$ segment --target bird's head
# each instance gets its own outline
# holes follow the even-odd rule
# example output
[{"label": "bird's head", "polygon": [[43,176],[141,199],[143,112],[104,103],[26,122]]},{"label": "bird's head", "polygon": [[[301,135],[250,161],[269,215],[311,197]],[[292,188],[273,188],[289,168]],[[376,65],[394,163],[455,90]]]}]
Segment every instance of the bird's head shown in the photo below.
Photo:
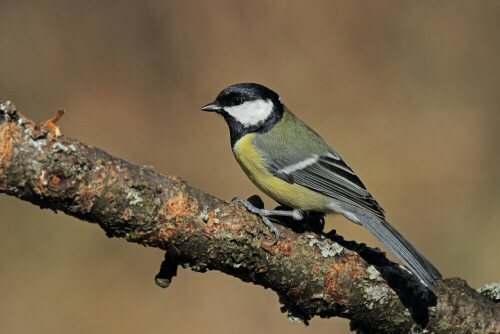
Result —
[{"label": "bird's head", "polygon": [[254,83],[238,83],[230,86],[224,89],[217,97],[214,102],[208,104],[200,109],[210,112],[215,112],[222,115],[228,124],[231,132],[231,138],[234,132],[242,135],[252,132],[261,132],[269,130],[282,117],[284,107],[278,94],[262,85]]}]

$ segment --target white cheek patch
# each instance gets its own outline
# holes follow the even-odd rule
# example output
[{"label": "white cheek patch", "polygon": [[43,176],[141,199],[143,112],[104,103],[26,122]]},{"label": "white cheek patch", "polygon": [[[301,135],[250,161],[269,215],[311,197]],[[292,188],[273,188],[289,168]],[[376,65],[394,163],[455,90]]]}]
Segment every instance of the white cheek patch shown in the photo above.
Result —
[{"label": "white cheek patch", "polygon": [[265,121],[271,115],[273,108],[273,102],[270,100],[257,100],[253,101],[248,101],[238,106],[226,107],[223,109],[245,127],[256,125]]}]

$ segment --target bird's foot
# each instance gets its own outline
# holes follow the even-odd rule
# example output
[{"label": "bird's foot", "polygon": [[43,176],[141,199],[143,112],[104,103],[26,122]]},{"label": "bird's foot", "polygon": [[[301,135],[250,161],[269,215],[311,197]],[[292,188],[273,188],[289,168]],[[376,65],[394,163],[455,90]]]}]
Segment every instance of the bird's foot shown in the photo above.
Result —
[{"label": "bird's foot", "polygon": [[[325,224],[325,214],[323,213],[311,211],[301,211],[303,217],[297,225],[297,221],[290,217],[281,217],[277,222],[290,228],[298,233],[302,233],[308,231],[319,233],[323,232]],[[292,209],[288,207],[284,206],[278,206],[273,210],[286,210],[291,211]]]},{"label": "bird's foot", "polygon": [[278,242],[280,236],[278,231],[274,225],[271,221],[269,217],[289,217],[295,220],[301,220],[304,218],[304,214],[301,210],[297,209],[291,210],[271,210],[259,208],[252,204],[248,201],[246,201],[239,197],[237,197],[232,200],[240,203],[250,212],[260,216],[265,225],[269,228],[270,232],[274,234],[275,238],[274,243],[273,241],[272,246]]}]

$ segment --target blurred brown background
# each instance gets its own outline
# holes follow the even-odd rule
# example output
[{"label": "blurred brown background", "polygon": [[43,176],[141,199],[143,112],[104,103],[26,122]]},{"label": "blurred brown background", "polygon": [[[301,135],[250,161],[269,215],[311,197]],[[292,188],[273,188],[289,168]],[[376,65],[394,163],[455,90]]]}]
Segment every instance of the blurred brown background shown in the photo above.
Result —
[{"label": "blurred brown background", "polygon": [[[260,82],[277,91],[292,111],[315,129],[340,152],[387,211],[389,220],[447,276],[461,276],[475,288],[500,279],[500,224],[500,167],[499,20],[500,1],[339,1],[335,2],[277,1],[35,1],[0,1],[0,98],[13,100],[21,111],[35,120],[50,118],[59,107],[68,110],[60,122],[63,133],[135,163],[152,165],[161,173],[180,176],[192,185],[226,200],[259,193],[239,169],[230,152],[229,133],[222,119],[199,110],[226,86],[238,82]],[[0,194],[0,333],[283,333],[348,333],[347,319],[314,319],[308,328],[292,324],[280,312],[276,294],[216,272],[201,274],[181,269],[170,288],[162,290],[152,282],[163,256],[159,250],[143,248],[117,239],[108,239],[98,227]],[[375,246],[381,245],[365,231],[341,218],[330,218],[327,225],[346,237]]]}]

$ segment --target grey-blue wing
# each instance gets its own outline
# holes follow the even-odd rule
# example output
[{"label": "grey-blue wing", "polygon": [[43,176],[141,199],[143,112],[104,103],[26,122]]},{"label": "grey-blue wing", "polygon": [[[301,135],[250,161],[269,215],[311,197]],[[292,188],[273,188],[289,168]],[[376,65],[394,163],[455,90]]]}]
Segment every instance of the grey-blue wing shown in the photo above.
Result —
[{"label": "grey-blue wing", "polygon": [[380,218],[384,218],[384,211],[366,189],[362,182],[352,170],[335,151],[332,150],[321,155],[314,155],[300,161],[293,162],[287,161],[278,161],[274,160],[270,168],[276,176],[290,183],[296,183],[303,186],[337,200],[361,207],[371,212]]}]

